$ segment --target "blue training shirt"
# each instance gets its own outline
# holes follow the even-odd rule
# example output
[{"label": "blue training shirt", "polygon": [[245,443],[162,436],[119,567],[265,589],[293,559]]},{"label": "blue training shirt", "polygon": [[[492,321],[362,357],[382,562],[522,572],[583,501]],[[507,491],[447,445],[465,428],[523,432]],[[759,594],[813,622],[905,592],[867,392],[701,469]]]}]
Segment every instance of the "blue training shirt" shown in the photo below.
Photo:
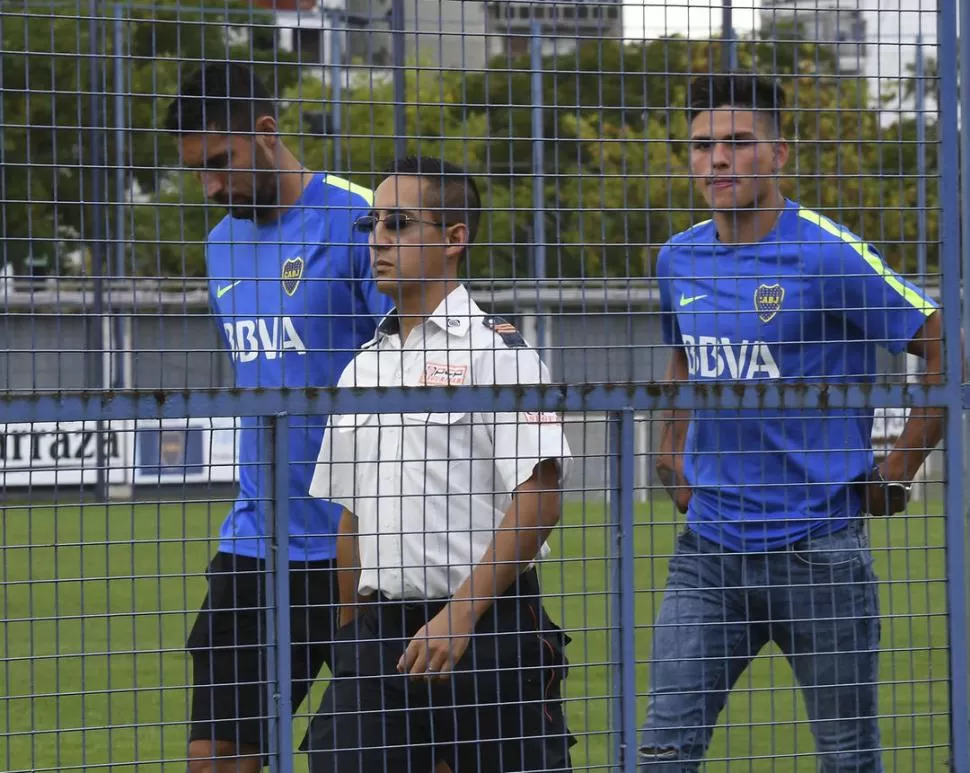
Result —
[{"label": "blue training shirt", "polygon": [[[877,345],[900,354],[938,305],[888,267],[878,253],[856,235],[823,216],[788,200],[773,231],[756,244],[719,244],[713,221],[707,221],[673,237],[661,250],[657,263],[665,343],[685,350],[691,381],[802,381],[814,383],[871,382],[875,378]],[[847,484],[872,468],[872,410],[809,410],[794,408],[781,411],[693,411],[685,445],[685,474],[693,492],[688,511],[688,523],[699,535],[733,551],[774,550],[824,530],[838,530],[860,511],[862,502]]]},{"label": "blue training shirt", "polygon": [[[239,388],[333,386],[360,346],[373,337],[378,322],[392,308],[390,299],[378,293],[371,274],[367,235],[351,228],[355,218],[371,210],[372,191],[332,175],[316,174],[296,204],[274,223],[258,226],[250,220],[225,217],[208,236],[206,259],[211,304],[231,357],[235,383]],[[335,557],[335,539],[341,507],[309,497],[309,487],[327,420],[327,416],[290,416],[289,499],[290,561],[321,560]],[[239,494],[220,531],[220,551],[255,557],[265,557],[266,520],[264,502],[270,496],[261,479],[270,460],[262,446],[257,418],[242,418],[239,440]]]}]

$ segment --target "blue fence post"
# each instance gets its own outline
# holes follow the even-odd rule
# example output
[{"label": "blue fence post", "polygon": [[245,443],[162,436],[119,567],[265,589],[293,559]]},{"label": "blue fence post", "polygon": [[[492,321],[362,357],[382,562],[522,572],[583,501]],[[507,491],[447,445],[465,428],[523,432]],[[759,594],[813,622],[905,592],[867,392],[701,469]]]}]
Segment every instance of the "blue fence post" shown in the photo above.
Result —
[{"label": "blue fence post", "polygon": [[922,35],[916,37],[915,84],[917,175],[917,200],[918,218],[917,267],[920,288],[925,290],[927,275],[927,216],[926,142],[925,59],[923,49]]},{"label": "blue fence post", "polygon": [[[967,661],[968,655],[968,624],[966,562],[967,552],[963,491],[962,374],[960,266],[970,264],[965,241],[961,260],[961,204],[958,177],[961,134],[964,139],[962,165],[964,170],[962,207],[964,226],[970,221],[970,181],[967,177],[970,170],[967,154],[970,149],[967,111],[970,107],[970,66],[966,49],[962,53],[963,130],[958,134],[958,81],[957,0],[945,0],[940,4],[939,29],[940,116],[942,194],[941,205],[941,243],[942,293],[945,349],[946,459],[945,503],[946,535],[947,615],[949,647],[951,768],[955,773],[970,773],[970,720]],[[962,41],[970,41],[970,14],[961,11],[959,19]]]},{"label": "blue fence post", "polygon": [[343,59],[342,35],[345,28],[342,14],[335,14],[329,17],[331,22],[330,39],[330,56],[331,100],[330,104],[331,130],[331,138],[333,153],[333,172],[342,172],[343,152],[341,139],[342,127],[342,110],[341,103],[342,99]]},{"label": "blue fence post", "polygon": [[[960,252],[962,256],[963,278],[964,284],[970,276],[970,117],[970,47],[970,14],[964,10],[960,14],[960,35],[959,39],[963,49],[959,56],[960,82],[964,86],[959,90],[960,98],[960,114],[962,118],[959,143],[960,153],[961,180],[960,199],[961,203],[960,212],[962,222],[960,231],[963,235]],[[964,481],[970,479],[970,459],[967,452],[970,447],[970,423],[964,413],[963,453],[964,465]],[[963,356],[966,361],[970,363],[970,303],[966,302],[963,305],[963,330],[965,334]],[[964,667],[970,673],[970,649],[964,655]],[[970,589],[970,567],[967,567],[963,576]],[[965,530],[970,531],[970,508],[966,514]],[[970,407],[964,395],[964,410]],[[941,195],[940,200],[946,205],[946,201]],[[956,121],[956,110],[952,114]],[[965,744],[970,748],[970,740]],[[970,608],[966,612],[970,616]],[[938,72],[942,69],[937,67]]]},{"label": "blue fence post", "polygon": [[637,750],[636,697],[634,531],[635,415],[632,407],[610,414],[609,425],[610,486],[610,507],[613,542],[612,549],[612,592],[611,659],[613,663],[613,704],[614,766],[619,767],[626,773],[635,773],[638,759]]},{"label": "blue fence post", "polygon": [[[88,0],[89,65],[90,93],[88,98],[90,115],[89,146],[87,159],[90,188],[89,216],[83,236],[91,250],[91,273],[93,280],[93,297],[89,326],[91,336],[88,358],[90,365],[90,389],[101,390],[111,385],[105,383],[104,374],[105,344],[103,330],[105,308],[103,290],[105,238],[105,136],[103,111],[102,46],[101,0]],[[108,501],[108,472],[104,438],[107,425],[99,415],[96,419],[96,494],[99,501]]]},{"label": "blue fence post", "polygon": [[395,156],[399,159],[405,157],[407,150],[407,138],[406,125],[405,42],[404,36],[405,24],[405,16],[403,0],[392,0],[390,15],[390,22],[392,38],[393,85],[394,101],[393,111],[394,123],[394,138]]},{"label": "blue fence post", "polygon": [[[124,5],[114,3],[113,42],[114,104],[115,180],[114,264],[114,273],[117,280],[121,280],[126,273],[126,259],[127,243],[125,225],[125,215],[127,207],[127,172],[126,165],[127,147],[126,95],[127,89],[126,68],[130,65],[125,53],[124,28],[125,22]],[[129,386],[126,382],[125,355],[125,318],[119,313],[113,316],[114,355],[112,360],[115,371],[111,387],[115,389],[123,389]]]},{"label": "blue fence post", "polygon": [[264,459],[268,461],[263,467],[265,486],[262,490],[272,492],[265,502],[267,531],[265,593],[267,613],[266,617],[267,665],[267,692],[270,722],[269,747],[270,769],[272,773],[293,773],[291,670],[291,649],[289,579],[289,515],[288,511],[289,477],[288,463],[289,423],[287,413],[261,419]]},{"label": "blue fence post", "polygon": [[737,62],[735,38],[735,34],[733,26],[732,0],[722,0],[722,38],[721,67],[724,72],[729,72],[737,69]]},{"label": "blue fence post", "polygon": [[546,252],[544,182],[544,123],[542,55],[541,47],[542,39],[541,24],[533,19],[530,28],[531,81],[532,115],[532,157],[533,167],[532,174],[533,196],[532,229],[533,241],[532,250],[534,275],[536,279],[536,340],[535,345],[540,357],[548,363],[546,348],[546,325],[542,282],[546,276]]}]

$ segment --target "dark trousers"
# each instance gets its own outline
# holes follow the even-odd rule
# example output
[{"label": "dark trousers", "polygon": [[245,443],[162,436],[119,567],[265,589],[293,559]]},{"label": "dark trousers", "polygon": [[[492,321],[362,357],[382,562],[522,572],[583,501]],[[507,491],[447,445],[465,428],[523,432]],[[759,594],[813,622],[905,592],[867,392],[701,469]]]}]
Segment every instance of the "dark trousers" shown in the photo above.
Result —
[{"label": "dark trousers", "polygon": [[446,759],[454,773],[482,771],[570,771],[570,747],[575,743],[566,726],[560,688],[569,666],[563,651],[569,640],[542,607],[536,571],[528,571],[493,604],[478,623],[466,651],[447,681],[415,679],[397,672],[396,665],[414,634],[446,605],[447,601],[403,602],[381,599],[363,608],[355,621],[339,630],[334,645],[334,674],[302,747],[310,752],[311,773],[432,773],[437,760]]},{"label": "dark trousers", "polygon": [[[214,556],[208,570],[208,592],[187,641],[193,664],[193,682],[190,741],[228,741],[240,746],[253,746],[264,752],[268,749],[269,727],[267,699],[267,632],[265,587],[266,563],[260,559],[219,552]],[[290,563],[292,706],[294,710],[301,704],[323,664],[330,663],[333,615],[338,594],[334,561]]]}]

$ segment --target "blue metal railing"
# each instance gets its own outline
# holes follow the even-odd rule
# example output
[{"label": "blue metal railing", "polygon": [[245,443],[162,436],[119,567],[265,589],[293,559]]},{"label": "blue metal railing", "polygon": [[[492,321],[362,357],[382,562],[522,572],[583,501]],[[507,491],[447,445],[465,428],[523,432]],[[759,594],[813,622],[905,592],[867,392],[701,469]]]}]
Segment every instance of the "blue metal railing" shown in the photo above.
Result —
[{"label": "blue metal railing", "polygon": [[[970,330],[970,304],[962,304],[960,277],[970,277],[970,76],[970,13],[958,11],[957,0],[941,0],[938,9],[938,47],[940,82],[941,210],[940,225],[943,317],[946,346],[944,383],[930,387],[914,384],[847,385],[759,384],[709,386],[694,384],[603,384],[515,387],[468,387],[441,389],[307,390],[217,390],[146,392],[123,390],[27,394],[11,393],[0,397],[0,423],[95,420],[100,421],[211,416],[262,416],[265,448],[273,464],[265,466],[266,490],[273,492],[269,521],[271,548],[267,553],[268,647],[270,652],[267,694],[272,723],[269,747],[271,771],[293,772],[289,598],[289,562],[285,559],[288,538],[287,453],[291,414],[388,413],[407,411],[515,411],[606,412],[609,416],[610,517],[612,576],[610,616],[611,722],[613,765],[628,773],[636,771],[637,713],[635,574],[634,569],[634,412],[676,409],[734,409],[942,407],[946,409],[946,445],[945,490],[950,772],[970,773],[970,644],[968,596],[968,544],[965,458],[970,439],[964,436],[964,412],[970,409],[970,386],[962,382],[962,360],[970,357],[970,340],[961,341],[961,330]],[[395,36],[394,110],[398,153],[402,152],[407,136],[404,111],[403,38]],[[533,146],[536,162],[533,208],[538,273],[545,273],[541,177],[543,158],[541,139]],[[395,1],[391,27],[398,31],[404,23],[402,4]],[[543,106],[537,101],[532,129],[541,135]],[[94,222],[97,259],[104,239],[97,235],[103,224]],[[532,79],[533,94],[542,96],[541,77]],[[534,47],[533,68],[542,66]],[[728,55],[735,61],[733,40]]]},{"label": "blue metal railing", "polygon": [[99,416],[105,420],[184,418],[196,416],[263,416],[287,413],[341,414],[360,412],[387,413],[415,411],[467,412],[484,408],[496,411],[558,411],[562,412],[690,410],[722,410],[798,408],[808,410],[821,409],[915,407],[943,407],[970,408],[970,385],[955,383],[926,386],[919,384],[829,385],[754,383],[707,385],[698,383],[606,385],[467,386],[436,389],[437,395],[414,387],[337,390],[327,389],[250,389],[173,391],[75,392],[0,395],[0,422],[74,421]]},{"label": "blue metal railing", "polygon": [[970,213],[970,199],[964,197],[961,204],[958,157],[964,166],[963,192],[970,191],[968,156],[970,149],[967,109],[970,103],[966,42],[970,39],[970,20],[965,5],[959,14],[962,31],[964,78],[962,90],[963,130],[958,136],[958,36],[957,2],[940,3],[939,38],[941,163],[941,257],[942,275],[954,281],[944,281],[942,291],[945,351],[946,429],[944,439],[947,448],[945,500],[946,514],[947,595],[950,689],[950,728],[952,743],[952,765],[954,770],[970,770],[970,685],[967,666],[968,651],[967,562],[967,537],[964,469],[963,402],[961,392],[964,352],[961,337],[961,282],[955,280],[970,263],[970,232],[964,231],[961,245],[961,209],[965,224]]}]

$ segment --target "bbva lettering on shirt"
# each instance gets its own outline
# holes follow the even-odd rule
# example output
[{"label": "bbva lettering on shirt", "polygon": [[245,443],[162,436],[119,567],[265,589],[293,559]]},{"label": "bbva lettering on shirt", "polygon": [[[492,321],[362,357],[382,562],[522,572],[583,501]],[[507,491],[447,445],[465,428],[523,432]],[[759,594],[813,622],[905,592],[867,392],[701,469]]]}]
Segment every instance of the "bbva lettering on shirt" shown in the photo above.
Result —
[{"label": "bbva lettering on shirt", "polygon": [[715,378],[726,377],[737,380],[743,380],[780,378],[780,371],[768,345],[764,342],[743,340],[737,344],[726,337],[698,336],[683,335],[682,338],[687,357],[689,374],[706,378]]},{"label": "bbva lettering on shirt", "polygon": [[304,356],[308,350],[290,316],[277,317],[252,319],[244,319],[223,323],[233,361],[245,362],[254,361],[261,353],[268,360],[276,359],[288,351]]}]

